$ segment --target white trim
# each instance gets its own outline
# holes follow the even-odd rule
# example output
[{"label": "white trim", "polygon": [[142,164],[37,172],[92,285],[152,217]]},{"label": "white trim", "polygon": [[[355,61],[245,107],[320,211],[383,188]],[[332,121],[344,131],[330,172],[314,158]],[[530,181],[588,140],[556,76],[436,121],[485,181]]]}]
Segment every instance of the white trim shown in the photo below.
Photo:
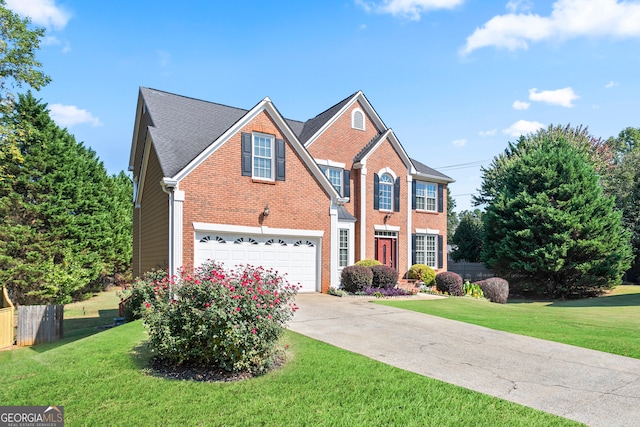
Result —
[{"label": "white trim", "polygon": [[440,231],[436,229],[432,229],[426,228],[428,229],[422,229],[416,228],[415,231],[416,234],[432,234],[439,235],[440,233]]},{"label": "white trim", "polygon": [[183,203],[185,199],[185,192],[180,190],[174,190],[173,193],[173,238],[173,264],[176,271],[172,274],[177,276],[178,270],[183,264],[183,238],[182,234],[183,230]]},{"label": "white trim", "polygon": [[366,244],[367,230],[366,226],[367,220],[366,210],[367,204],[367,199],[369,199],[371,195],[366,191],[367,179],[367,172],[366,163],[362,163],[360,169],[360,200],[361,204],[360,209],[361,214],[360,219],[360,254],[359,259],[366,259],[366,250],[367,246]]},{"label": "white trim", "polygon": [[412,207],[412,177],[409,173],[406,178],[408,191],[406,191],[407,195],[406,196],[407,205],[406,206],[408,214],[407,217],[406,230],[406,234],[407,266],[407,270],[411,269],[412,255],[412,238],[411,234],[413,214]]},{"label": "white trim", "polygon": [[[357,130],[365,131],[366,129],[366,116],[364,112],[359,108],[355,108],[351,113],[351,128]],[[355,124],[355,114],[359,112],[362,116],[362,127],[356,127]]]},{"label": "white trim", "polygon": [[330,167],[346,169],[346,164],[344,163],[336,162],[331,160],[315,159],[314,159],[317,164],[321,166],[325,166]]},{"label": "white trim", "polygon": [[378,173],[377,172],[378,176],[382,176],[384,174],[388,174],[392,176],[394,183],[398,176],[397,176],[393,170],[388,167],[386,167],[381,169],[380,169]]},{"label": "white trim", "polygon": [[128,169],[129,171],[133,171],[135,166],[135,154],[137,150],[137,143],[139,136],[139,125],[141,121],[142,116],[144,112],[143,103],[144,105],[141,89],[139,91],[138,101],[136,111],[136,118],[134,124],[134,130],[129,162]]},{"label": "white trim", "polygon": [[339,233],[337,232],[338,226],[338,210],[334,207],[330,207],[330,228],[331,232],[330,241],[330,286],[333,286],[334,283],[339,283],[338,274],[337,274],[339,262],[338,261],[339,253],[338,249],[339,245]]},{"label": "white trim", "polygon": [[311,237],[323,237],[325,231],[321,230],[290,229],[274,228],[266,226],[261,226],[257,227],[253,226],[244,226],[225,224],[204,223],[196,222],[192,222],[195,231],[208,232],[234,233],[264,235],[294,236]]},{"label": "white trim", "polygon": [[400,158],[403,162],[412,175],[416,173],[415,169],[409,157],[402,146],[399,142],[392,129],[387,129],[384,133],[378,140],[375,144],[360,161],[360,163],[365,163],[368,158],[373,154],[382,143],[388,139]]},{"label": "white trim", "polygon": [[394,231],[399,232],[401,228],[400,226],[393,226],[385,224],[383,225],[374,224],[374,231]]}]

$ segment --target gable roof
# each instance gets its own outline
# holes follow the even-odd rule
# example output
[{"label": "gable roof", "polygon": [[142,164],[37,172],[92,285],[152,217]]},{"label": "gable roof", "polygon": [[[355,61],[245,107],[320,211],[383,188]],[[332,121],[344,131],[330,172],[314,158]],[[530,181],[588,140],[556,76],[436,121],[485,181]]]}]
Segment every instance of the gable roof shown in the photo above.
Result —
[{"label": "gable roof", "polygon": [[305,122],[302,130],[299,135],[300,141],[304,144],[320,129],[341,110],[344,106],[348,104],[350,100],[356,96],[360,92],[356,92],[313,118],[308,120]]},{"label": "gable roof", "polygon": [[424,176],[428,178],[433,178],[444,181],[449,182],[455,182],[452,178],[446,175],[441,173],[434,169],[412,158],[411,157],[411,161],[418,175]]}]

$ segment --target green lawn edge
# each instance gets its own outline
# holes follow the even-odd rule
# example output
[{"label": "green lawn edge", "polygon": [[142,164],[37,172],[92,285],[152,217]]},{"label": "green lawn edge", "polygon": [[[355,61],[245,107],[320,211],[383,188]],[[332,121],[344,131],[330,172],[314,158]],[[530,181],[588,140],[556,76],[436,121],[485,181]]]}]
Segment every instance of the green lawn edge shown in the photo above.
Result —
[{"label": "green lawn edge", "polygon": [[466,297],[454,297],[430,300],[419,299],[409,300],[376,300],[375,303],[418,312],[499,330],[634,358],[640,358],[640,286],[634,285],[617,286],[609,295],[578,300],[550,301],[511,300],[506,304],[498,304]]}]

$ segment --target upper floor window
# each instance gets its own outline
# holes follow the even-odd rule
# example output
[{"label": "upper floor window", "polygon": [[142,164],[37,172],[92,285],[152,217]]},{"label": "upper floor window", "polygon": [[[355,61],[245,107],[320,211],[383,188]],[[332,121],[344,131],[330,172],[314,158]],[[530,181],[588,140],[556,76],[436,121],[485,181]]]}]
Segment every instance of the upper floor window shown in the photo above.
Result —
[{"label": "upper floor window", "polygon": [[394,182],[392,177],[388,174],[382,174],[379,179],[379,209],[392,211],[392,199]]},{"label": "upper floor window", "polygon": [[261,133],[242,133],[242,176],[250,176],[257,180],[268,181],[285,181],[285,141],[282,139],[276,139],[275,136]]},{"label": "upper floor window", "polygon": [[436,205],[437,189],[436,184],[418,181],[416,182],[415,199],[416,209],[421,210],[436,211]]},{"label": "upper floor window", "polygon": [[273,137],[271,136],[260,134],[253,134],[253,178],[273,180]]},{"label": "upper floor window", "polygon": [[355,109],[352,113],[352,128],[360,130],[365,130],[365,124],[364,113],[359,109]]},{"label": "upper floor window", "polygon": [[321,166],[321,169],[327,177],[332,185],[336,190],[340,194],[342,194],[343,184],[343,170],[339,168],[329,167],[325,166]]}]

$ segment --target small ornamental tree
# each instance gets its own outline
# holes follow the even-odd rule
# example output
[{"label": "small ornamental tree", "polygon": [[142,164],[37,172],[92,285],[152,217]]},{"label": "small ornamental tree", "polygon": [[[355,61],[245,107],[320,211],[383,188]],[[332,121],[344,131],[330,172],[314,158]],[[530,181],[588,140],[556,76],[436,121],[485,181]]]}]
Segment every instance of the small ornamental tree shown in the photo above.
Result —
[{"label": "small ornamental tree", "polygon": [[[164,364],[190,366],[221,368],[231,372],[243,372],[262,373],[271,366],[277,353],[277,343],[287,322],[298,308],[293,302],[298,289],[270,270],[249,266],[230,271],[224,270],[220,264],[209,263],[196,270],[195,274],[183,274],[178,285],[167,280],[161,280],[154,284],[154,297],[143,304],[143,320],[149,331],[149,341],[153,352]],[[175,298],[171,300],[171,289],[175,289]]]},{"label": "small ornamental tree", "polygon": [[557,298],[578,297],[594,295],[620,282],[622,274],[629,267],[631,256],[629,233],[622,229],[620,212],[615,209],[613,197],[604,195],[592,163],[586,152],[562,136],[548,137],[516,158],[512,159],[513,163],[502,176],[494,198],[487,207],[484,221],[485,225],[482,258],[486,265],[502,276],[509,277],[511,282],[517,281],[522,289]]}]

